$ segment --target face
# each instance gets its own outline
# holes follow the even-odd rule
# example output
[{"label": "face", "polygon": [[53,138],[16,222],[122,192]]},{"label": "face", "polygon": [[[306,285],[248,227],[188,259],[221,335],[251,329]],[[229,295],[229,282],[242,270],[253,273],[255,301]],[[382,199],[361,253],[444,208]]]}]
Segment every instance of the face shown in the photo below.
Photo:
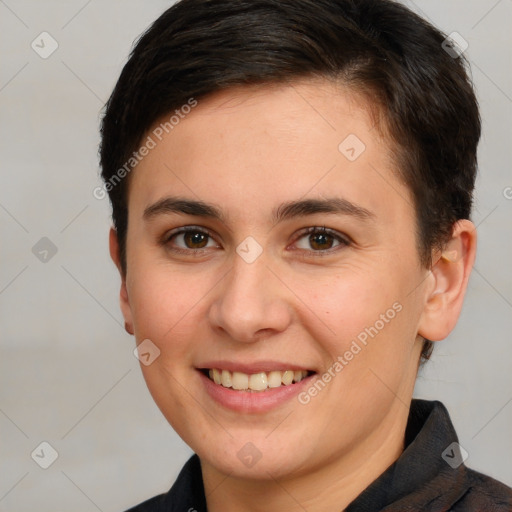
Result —
[{"label": "face", "polygon": [[427,270],[420,265],[415,232],[415,215],[411,193],[396,176],[388,145],[374,126],[362,99],[328,82],[303,81],[291,86],[230,89],[202,100],[159,141],[140,162],[130,176],[128,200],[127,271],[122,294],[122,310],[139,343],[145,342],[159,357],[141,367],[150,392],[170,424],[204,462],[222,472],[259,479],[299,475],[356,453],[376,451],[400,417],[406,417],[421,349],[418,328],[425,300]]}]

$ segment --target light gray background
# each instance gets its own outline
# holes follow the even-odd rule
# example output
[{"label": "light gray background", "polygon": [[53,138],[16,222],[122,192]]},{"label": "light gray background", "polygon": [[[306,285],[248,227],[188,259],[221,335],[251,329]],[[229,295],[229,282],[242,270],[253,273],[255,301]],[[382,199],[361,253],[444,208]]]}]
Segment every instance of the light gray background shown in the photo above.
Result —
[{"label": "light gray background", "polygon": [[[168,425],[150,397],[133,353],[134,339],[125,333],[118,303],[119,277],[108,255],[109,203],[95,199],[91,191],[99,185],[97,152],[99,114],[125,62],[133,41],[170,3],[159,0],[59,1],[0,0],[0,81],[2,186],[0,190],[1,253],[0,288],[1,351],[0,386],[0,511],[119,511],[168,489],[191,452]],[[460,322],[450,337],[437,345],[434,357],[417,379],[416,397],[442,400],[450,411],[463,447],[469,452],[468,465],[512,485],[512,385],[511,381],[512,277],[512,201],[503,193],[512,186],[511,159],[512,80],[510,50],[512,43],[512,0],[417,0],[406,4],[429,18],[446,33],[459,32],[466,39],[483,118],[483,138],[480,148],[480,170],[474,216],[479,232],[478,256]],[[60,455],[49,469],[41,469],[30,456],[41,441],[48,441]],[[46,61],[31,48],[31,42],[43,31],[48,31],[60,46]],[[36,258],[30,249],[45,235],[59,250],[46,264]]]}]

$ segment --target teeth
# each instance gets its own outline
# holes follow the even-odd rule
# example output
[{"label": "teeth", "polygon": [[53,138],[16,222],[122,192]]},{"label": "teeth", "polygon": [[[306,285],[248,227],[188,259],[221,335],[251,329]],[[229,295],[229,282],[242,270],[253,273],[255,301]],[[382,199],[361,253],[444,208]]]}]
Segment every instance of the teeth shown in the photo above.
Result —
[{"label": "teeth", "polygon": [[292,383],[293,381],[294,375],[294,371],[289,371],[291,370],[283,372],[282,377],[282,382],[284,385],[288,385]]},{"label": "teeth", "polygon": [[249,376],[246,374],[238,372],[233,372],[232,377],[232,385],[233,389],[240,390],[245,390],[249,388]]},{"label": "teeth", "polygon": [[231,387],[232,385],[232,379],[231,374],[230,372],[226,370],[222,370],[221,379],[221,385],[225,387]]},{"label": "teeth", "polygon": [[279,371],[270,371],[267,378],[267,383],[269,388],[273,388],[280,387],[282,382],[282,373]]},{"label": "teeth", "polygon": [[262,372],[263,373],[253,374],[249,376],[248,383],[248,387],[253,390],[257,391],[261,391],[267,389],[268,379],[266,373]]},{"label": "teeth", "polygon": [[218,370],[214,369],[209,371],[213,372],[213,379],[216,384],[221,384],[221,375]]},{"label": "teeth", "polygon": [[299,370],[293,371],[294,370],[262,372],[250,375],[240,372],[230,372],[226,370],[210,369],[208,373],[209,377],[217,384],[227,388],[231,388],[239,390],[264,391],[269,388],[276,388],[282,385],[289,385],[293,382],[299,382],[307,376],[308,372]]}]

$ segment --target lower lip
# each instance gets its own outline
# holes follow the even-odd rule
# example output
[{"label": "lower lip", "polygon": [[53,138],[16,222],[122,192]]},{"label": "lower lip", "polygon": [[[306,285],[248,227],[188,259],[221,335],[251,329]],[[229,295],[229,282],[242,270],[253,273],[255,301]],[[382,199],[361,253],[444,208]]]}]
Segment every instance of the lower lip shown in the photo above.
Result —
[{"label": "lower lip", "polygon": [[198,372],[208,394],[212,398],[219,404],[227,408],[238,412],[251,413],[262,413],[278,407],[287,401],[298,395],[301,391],[309,385],[311,380],[315,374],[309,376],[296,383],[276,388],[268,388],[264,391],[256,392],[235,390],[216,384],[199,370]]}]

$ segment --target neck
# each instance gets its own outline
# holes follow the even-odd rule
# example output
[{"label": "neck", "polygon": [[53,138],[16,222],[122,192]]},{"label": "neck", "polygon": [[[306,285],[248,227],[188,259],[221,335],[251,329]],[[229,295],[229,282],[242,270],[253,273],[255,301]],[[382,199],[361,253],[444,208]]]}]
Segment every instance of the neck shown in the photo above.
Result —
[{"label": "neck", "polygon": [[201,462],[208,512],[265,512],[269,510],[279,510],[283,512],[318,512],[328,510],[343,510],[399,457],[403,450],[405,430],[408,416],[408,409],[401,401],[397,400],[378,429],[345,454],[334,458],[331,462],[313,470],[304,476],[253,481],[222,474],[205,461]]}]

